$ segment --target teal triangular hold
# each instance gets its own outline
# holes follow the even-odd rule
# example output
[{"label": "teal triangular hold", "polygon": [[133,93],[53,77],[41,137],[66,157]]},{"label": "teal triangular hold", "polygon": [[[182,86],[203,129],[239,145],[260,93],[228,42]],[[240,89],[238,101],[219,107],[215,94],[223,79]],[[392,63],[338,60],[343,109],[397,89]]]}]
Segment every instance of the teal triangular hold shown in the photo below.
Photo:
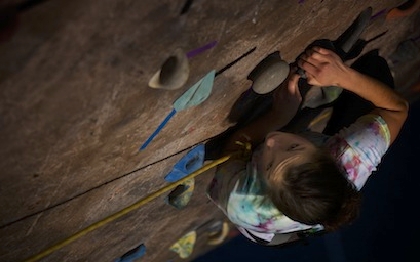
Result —
[{"label": "teal triangular hold", "polygon": [[177,112],[179,112],[189,107],[197,105],[201,103],[206,100],[211,93],[213,87],[215,76],[215,70],[212,70],[189,89],[180,97],[174,102],[174,107]]}]

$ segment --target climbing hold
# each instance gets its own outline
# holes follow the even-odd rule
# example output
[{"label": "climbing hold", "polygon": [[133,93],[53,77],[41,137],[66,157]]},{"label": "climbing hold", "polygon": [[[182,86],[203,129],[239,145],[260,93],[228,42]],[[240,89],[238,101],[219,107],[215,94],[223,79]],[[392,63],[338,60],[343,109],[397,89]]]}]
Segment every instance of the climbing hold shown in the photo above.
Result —
[{"label": "climbing hold", "polygon": [[114,261],[117,262],[131,262],[140,258],[145,255],[146,249],[146,248],[142,243],[141,245],[131,250],[126,253],[121,257]]},{"label": "climbing hold", "polygon": [[215,39],[215,41],[213,41],[195,49],[191,50],[186,53],[187,58],[191,58],[205,51],[214,47],[218,43]]},{"label": "climbing hold", "polygon": [[182,258],[186,258],[190,256],[193,251],[196,239],[196,233],[195,231],[191,231],[182,237],[174,244],[170,247],[170,250],[176,252]]},{"label": "climbing hold", "polygon": [[189,202],[191,199],[194,189],[195,180],[193,179],[189,179],[184,183],[180,185],[179,185],[172,191],[171,191],[165,199],[165,202],[170,205],[176,207],[174,208],[180,209],[184,208]]},{"label": "climbing hold", "polygon": [[205,149],[204,144],[199,144],[188,152],[181,160],[176,163],[172,171],[166,175],[164,179],[168,182],[175,182],[189,174],[197,170],[202,167],[204,160]]},{"label": "climbing hold", "polygon": [[308,107],[309,108],[315,108],[322,105],[328,104],[336,100],[339,96],[342,93],[343,89],[339,87],[333,86],[319,87],[315,86],[310,88],[308,92],[306,94],[304,100],[302,104],[302,108]]},{"label": "climbing hold", "polygon": [[402,4],[398,6],[393,8],[387,13],[386,18],[388,20],[404,17],[409,16],[414,13],[420,9],[420,0],[407,0]]},{"label": "climbing hold", "polygon": [[174,102],[174,109],[170,112],[147,140],[142,145],[139,150],[144,150],[148,145],[154,138],[163,128],[176,113],[181,111],[189,107],[197,105],[203,102],[210,94],[212,90],[215,76],[215,71],[213,70],[201,79],[193,86],[189,89],[180,97]]},{"label": "climbing hold", "polygon": [[225,239],[229,232],[229,226],[227,222],[217,221],[216,222],[208,228],[207,233],[208,238],[207,239],[207,244],[210,245],[218,245],[222,243]]},{"label": "climbing hold", "polygon": [[169,56],[164,62],[161,67],[161,69],[156,72],[149,81],[149,87],[154,88],[170,90],[174,90],[179,88],[183,86],[187,81],[189,76],[189,63],[188,59],[205,51],[212,48],[217,45],[217,41],[213,41],[205,45],[192,50],[186,53],[180,48],[176,49],[173,55]]},{"label": "climbing hold", "polygon": [[[337,51],[342,51],[345,53],[349,52],[354,45],[370,23],[372,15],[373,8],[369,6],[365,9],[359,13],[359,14],[350,26],[346,30],[346,31],[339,36],[334,42],[334,46]],[[343,59],[341,55],[339,56]]]},{"label": "climbing hold", "polygon": [[166,59],[161,68],[152,77],[149,82],[149,87],[153,88],[169,90],[173,90],[181,88],[187,81],[189,76],[189,64],[188,59],[185,53],[182,49],[178,48],[173,55]]},{"label": "climbing hold", "polygon": [[180,97],[174,102],[174,107],[178,113],[179,112],[185,109],[199,104],[206,100],[210,94],[212,90],[214,82],[215,74],[215,70],[213,70],[207,74],[195,84],[190,88]]},{"label": "climbing hold", "polygon": [[386,14],[387,10],[388,9],[383,9],[379,11],[371,16],[370,20],[374,20],[383,15]]},{"label": "climbing hold", "polygon": [[279,86],[287,77],[290,71],[290,67],[288,63],[281,59],[279,51],[275,51],[267,56],[262,60],[257,65],[249,75],[248,78],[253,81],[252,89],[258,94],[266,94],[270,92]]}]

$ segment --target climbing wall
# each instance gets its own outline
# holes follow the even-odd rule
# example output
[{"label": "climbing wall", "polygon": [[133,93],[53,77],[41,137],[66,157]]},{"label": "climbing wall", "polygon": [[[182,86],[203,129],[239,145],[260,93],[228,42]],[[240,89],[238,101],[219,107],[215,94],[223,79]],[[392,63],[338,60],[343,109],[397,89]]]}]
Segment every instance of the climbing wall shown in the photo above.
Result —
[{"label": "climbing wall", "polygon": [[[127,261],[135,257],[136,248],[143,245],[147,248],[140,261],[189,261],[216,246],[208,244],[207,232],[214,221],[223,221],[224,216],[205,196],[206,185],[211,181],[214,168],[196,177],[190,201],[178,208],[167,203],[167,192],[120,217],[106,223],[60,247],[55,246],[87,227],[133,204],[169,184],[164,178],[189,151],[233,125],[225,120],[232,105],[239,95],[250,87],[251,82],[245,78],[258,62],[268,54],[278,50],[284,60],[292,62],[307,44],[318,38],[336,38],[349,26],[360,11],[371,5],[376,15],[364,36],[369,38],[389,29],[385,36],[371,45],[387,52],[394,50],[399,41],[411,33],[413,20],[409,17],[394,21],[385,21],[386,10],[401,3],[395,0],[355,1],[250,1],[164,0],[160,1],[108,0],[52,0],[42,2],[18,14],[14,35],[0,43],[0,158],[0,261],[21,261],[46,250],[52,251],[43,257],[43,261],[114,261],[121,257]],[[175,90],[151,89],[147,83],[178,48],[188,55],[189,73],[185,83]],[[188,107],[172,116],[146,147],[139,149],[174,108],[174,101],[213,69],[216,74],[206,99]],[[169,248],[190,231],[196,231],[197,237],[191,253],[184,251],[185,259]]]}]

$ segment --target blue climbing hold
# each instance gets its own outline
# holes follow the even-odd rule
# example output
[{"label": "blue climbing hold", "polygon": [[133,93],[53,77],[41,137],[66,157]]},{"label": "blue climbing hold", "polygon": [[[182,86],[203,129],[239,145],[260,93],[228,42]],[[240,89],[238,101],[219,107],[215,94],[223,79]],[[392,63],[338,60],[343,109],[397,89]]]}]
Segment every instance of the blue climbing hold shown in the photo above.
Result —
[{"label": "blue climbing hold", "polygon": [[203,166],[205,151],[204,143],[199,145],[190,150],[174,167],[172,171],[166,175],[164,179],[168,182],[175,182],[179,180],[197,170]]},{"label": "blue climbing hold", "polygon": [[145,255],[146,249],[145,245],[143,244],[141,244],[141,245],[131,250],[126,253],[121,257],[114,261],[117,262],[132,262],[135,260],[140,258]]}]

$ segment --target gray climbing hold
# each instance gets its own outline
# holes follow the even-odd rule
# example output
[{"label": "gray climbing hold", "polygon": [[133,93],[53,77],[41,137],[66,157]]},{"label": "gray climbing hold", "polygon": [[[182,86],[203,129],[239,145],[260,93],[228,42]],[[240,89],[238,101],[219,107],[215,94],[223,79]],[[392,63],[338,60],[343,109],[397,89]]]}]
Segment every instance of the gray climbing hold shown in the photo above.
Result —
[{"label": "gray climbing hold", "polygon": [[161,68],[153,75],[148,84],[152,88],[169,90],[173,90],[181,88],[187,81],[189,76],[189,62],[187,57],[185,53],[182,49],[178,48],[173,55],[166,59]]},{"label": "gray climbing hold", "polygon": [[272,91],[276,88],[286,79],[289,74],[290,70],[290,66],[286,61],[282,60],[278,51],[272,53],[262,60],[254,69],[247,78],[253,81],[252,89],[258,94],[266,94]]}]

